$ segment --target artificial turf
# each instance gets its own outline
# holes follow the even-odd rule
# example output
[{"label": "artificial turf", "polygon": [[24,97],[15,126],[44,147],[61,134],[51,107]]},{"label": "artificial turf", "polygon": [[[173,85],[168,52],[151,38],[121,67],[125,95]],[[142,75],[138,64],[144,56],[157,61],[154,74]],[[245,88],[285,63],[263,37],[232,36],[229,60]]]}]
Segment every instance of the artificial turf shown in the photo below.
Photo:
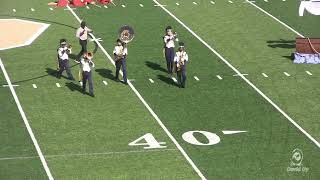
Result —
[{"label": "artificial turf", "polygon": [[[129,53],[127,61],[129,79],[134,79],[133,84],[172,133],[207,179],[317,179],[319,175],[319,148],[314,144],[239,77],[215,55],[171,17],[152,2],[146,0],[132,1],[116,0],[117,6],[110,6],[106,9],[92,6],[90,10],[83,8],[74,11],[93,29],[96,36],[103,39],[102,45],[109,53],[113,50],[119,27],[125,24],[133,27],[136,33],[134,41],[128,45]],[[16,90],[42,148],[55,179],[199,179],[195,172],[134,94],[129,87],[113,81],[114,68],[104,54],[99,50],[95,56],[96,67],[94,74],[96,98],[82,95],[76,82],[70,82],[64,79],[58,80],[54,77],[55,67],[55,52],[59,38],[67,38],[74,47],[75,51],[80,50],[73,33],[78,24],[69,11],[59,10],[49,11],[45,5],[35,0],[30,2],[37,11],[26,13],[28,8],[19,8],[10,1],[5,1],[1,17],[17,17],[38,20],[52,25],[32,46],[1,52],[1,56],[14,83],[20,85]],[[249,73],[248,78],[287,112],[302,126],[315,137],[319,137],[317,118],[316,76],[310,77],[304,74],[305,67],[316,75],[317,69],[313,66],[294,66],[288,58],[282,57],[292,52],[294,48],[271,47],[269,41],[293,40],[295,35],[250,5],[235,0],[232,5],[226,1],[216,2],[215,7],[202,0],[196,7],[190,0],[182,1],[178,7],[173,1],[159,1],[176,15],[243,73]],[[187,88],[180,90],[165,71],[165,61],[162,55],[164,29],[170,24],[178,32],[180,41],[185,42],[189,56]],[[182,139],[182,133],[196,130],[209,131],[221,137],[220,143],[212,146],[198,146],[190,144]],[[133,151],[141,151],[142,147],[131,147],[127,144],[146,133],[153,133],[157,140],[167,142],[168,150],[160,151],[129,153]],[[288,173],[287,168],[290,164],[291,153],[296,147],[304,151],[303,165],[311,170],[306,173]],[[248,132],[235,135],[223,135],[222,130],[243,130]],[[209,141],[197,132],[195,135],[203,144]],[[282,71],[288,71],[294,77],[284,77]],[[15,173],[7,173],[5,178],[15,178]],[[270,77],[266,80],[260,73],[266,72]],[[32,89],[31,83],[37,83],[38,89]],[[110,84],[104,87],[102,80],[107,80]],[[60,89],[55,86],[56,81],[63,85]],[[18,9],[16,14],[11,12],[12,7]],[[10,98],[10,92],[0,100]],[[19,6],[30,7],[26,3],[22,2]],[[149,77],[155,80],[154,84],[148,82]],[[219,75],[224,78],[220,81],[215,75]],[[196,81],[192,76],[197,76],[201,81]],[[91,153],[105,153],[105,155],[95,155]],[[72,72],[77,74],[77,65]],[[119,154],[115,152],[129,152],[126,154]],[[122,3],[127,8],[121,8]],[[93,49],[92,42],[89,49]],[[25,142],[31,142],[26,138]],[[43,178],[39,175],[37,179]]]}]

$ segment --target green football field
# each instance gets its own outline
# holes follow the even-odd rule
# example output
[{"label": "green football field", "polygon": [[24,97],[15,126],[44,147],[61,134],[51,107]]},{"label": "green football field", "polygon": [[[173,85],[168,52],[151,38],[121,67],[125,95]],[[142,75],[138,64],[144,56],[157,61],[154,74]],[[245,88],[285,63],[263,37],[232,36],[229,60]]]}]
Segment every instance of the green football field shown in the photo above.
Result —
[{"label": "green football field", "polygon": [[[114,0],[115,5],[86,7],[74,9],[66,8],[49,8],[44,0],[19,1],[15,0],[0,0],[0,19],[19,19],[44,23],[50,25],[31,45],[0,51],[0,60],[3,64],[0,73],[0,180],[40,179],[73,180],[128,179],[132,180],[175,179],[187,180],[196,179],[287,179],[316,180],[320,179],[320,94],[319,86],[320,70],[317,65],[293,64],[291,55],[295,50],[295,38],[301,36],[320,38],[320,17],[308,14],[298,17],[299,0],[258,0],[250,2],[242,0]],[[66,38],[73,47],[74,54],[81,50],[75,32],[79,25],[79,20],[85,20],[90,28],[94,30],[95,43],[90,41],[88,47],[90,51],[97,50],[94,56],[95,67],[93,74],[95,97],[84,95],[78,82],[56,77],[56,52],[60,38]],[[166,63],[162,53],[164,30],[167,25],[172,26],[186,46],[190,61],[187,68],[187,88],[181,89],[166,71]],[[124,25],[130,25],[135,31],[135,39],[128,44],[127,64],[129,85],[114,81],[115,69],[111,55],[118,35],[118,29]],[[77,77],[79,67],[71,59],[72,73]]]}]

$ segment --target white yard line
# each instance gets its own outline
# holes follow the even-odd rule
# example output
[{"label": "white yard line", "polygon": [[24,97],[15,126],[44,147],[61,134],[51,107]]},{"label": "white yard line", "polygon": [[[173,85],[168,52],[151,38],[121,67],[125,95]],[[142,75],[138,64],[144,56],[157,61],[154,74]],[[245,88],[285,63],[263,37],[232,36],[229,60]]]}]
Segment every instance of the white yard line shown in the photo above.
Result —
[{"label": "white yard line", "polygon": [[280,20],[269,13],[252,2],[247,0],[246,0],[247,2],[251,4],[251,5],[255,7],[267,15],[281,24],[296,34],[301,37],[305,37],[303,35],[295,30],[291,27]]},{"label": "white yard line", "polygon": [[[236,77],[237,76],[239,76],[239,74],[234,74],[236,75],[232,75]],[[248,74],[241,74],[244,76],[248,76]]]},{"label": "white yard line", "polygon": [[107,81],[103,81],[104,86],[105,85],[108,85]]},{"label": "white yard line", "polygon": [[[141,153],[159,152],[172,151],[179,151],[176,149],[156,149],[152,150],[146,150],[128,151],[110,152],[91,153],[75,153],[67,154],[49,155],[45,155],[46,158],[66,157],[84,156],[91,156],[106,155],[123,154]],[[18,157],[0,157],[0,161],[14,160],[18,160],[31,159],[39,158],[39,156],[22,156]]]},{"label": "white yard line", "polygon": [[37,89],[35,88],[37,88],[36,84],[32,84],[33,88]]},{"label": "white yard line", "polygon": [[[204,176],[189,156],[175,138],[168,129],[163,123],[158,116],[144,99],[141,95],[129,80],[128,83],[128,84],[140,100],[148,110],[150,113],[155,119],[160,126],[168,136],[175,145],[177,148],[189,163],[200,177],[204,180],[206,179]],[[100,43],[101,42],[96,41],[97,44],[102,51],[107,57],[114,66],[115,66],[115,62],[114,61],[109,54]],[[70,11],[80,24],[81,20],[77,15],[71,8]],[[93,37],[94,40],[95,38],[96,37],[92,34],[89,34]],[[122,71],[120,71],[120,74],[123,75]],[[158,7],[162,7],[164,6],[160,6]],[[158,5],[160,5],[159,2]],[[70,8],[69,5],[68,8]]]},{"label": "white yard line", "polygon": [[42,164],[44,168],[49,179],[50,180],[54,180],[54,179],[49,168],[45,159],[38,143],[34,135],[31,127],[29,123],[25,113],[23,109],[16,93],[15,90],[12,85],[11,81],[7,72],[1,59],[0,60],[0,65],[6,80],[8,84],[19,111],[26,127],[29,134],[35,147],[38,154],[40,158]]},{"label": "white yard line", "polygon": [[[10,85],[2,85],[2,87],[10,87]],[[14,87],[18,87],[20,85],[11,85]]]},{"label": "white yard line", "polygon": [[[179,19],[163,6],[158,6],[161,8],[166,12],[178,22],[194,36],[201,42],[210,50],[216,55],[228,66],[235,72],[249,85],[259,94],[277,110],[290,122],[304,134],[313,142],[320,148],[320,143],[314,138],[297,123],[285,112],[267,96],[250,81],[244,76],[243,76],[241,72],[237,69],[230,63],[220,54],[214,49],[206,42],[193,31],[187,26]],[[159,4],[157,0],[152,0],[157,4]],[[252,3],[248,2],[251,4],[254,4]]]},{"label": "white yard line", "polygon": [[196,76],[194,76],[194,78],[196,81],[200,81],[200,79]]},{"label": "white yard line", "polygon": [[59,88],[62,86],[58,83],[56,83],[56,86]]},{"label": "white yard line", "polygon": [[150,77],[149,80],[151,83],[154,83],[154,79],[153,81]]}]

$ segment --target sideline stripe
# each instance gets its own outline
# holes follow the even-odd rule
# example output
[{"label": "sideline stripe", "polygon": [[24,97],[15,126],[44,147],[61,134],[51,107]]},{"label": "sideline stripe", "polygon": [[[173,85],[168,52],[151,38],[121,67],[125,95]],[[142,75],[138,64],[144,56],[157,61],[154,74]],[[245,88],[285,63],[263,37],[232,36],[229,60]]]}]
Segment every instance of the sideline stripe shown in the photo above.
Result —
[{"label": "sideline stripe", "polygon": [[248,0],[246,0],[247,2],[251,4],[251,5],[255,7],[264,13],[269,16],[273,19],[275,20],[290,30],[295,33],[299,36],[304,38],[304,36],[292,28],[288,25],[283,22],[269,13],[267,12],[263,9],[258,6],[252,2]]},{"label": "sideline stripe", "polygon": [[[238,69],[237,69],[230,63],[220,54],[215,50],[207,43],[200,37],[187,26],[180,20],[163,6],[159,6],[185,28],[194,36],[216,55],[228,66],[235,72],[249,85],[259,94],[277,110],[286,118],[297,128],[304,134],[313,142],[320,148],[320,143],[307,132],[297,123],[285,112],[267,96],[250,81],[244,76],[241,73]],[[152,0],[157,4],[159,4],[157,0]],[[248,3],[252,4],[251,2]]]},{"label": "sideline stripe", "polygon": [[[128,84],[133,91],[148,110],[153,117],[154,117],[157,122],[165,132],[179,150],[196,172],[201,178],[201,179],[205,180],[206,179],[204,176],[189,156],[175,138],[163,123],[157,115],[148,104],[137,90],[132,84],[129,80],[128,83]],[[114,66],[115,66],[115,62],[114,61],[108,53],[100,43],[101,42],[95,41],[100,48]],[[68,6],[67,6],[70,10],[70,11],[73,15],[78,21],[80,24],[81,20],[80,19],[74,11]],[[93,37],[94,40],[95,38],[96,37],[92,34],[89,34]],[[120,71],[120,74],[123,75],[122,71]],[[160,5],[159,2],[158,5]],[[164,6],[159,6],[162,7]]]},{"label": "sideline stripe", "polygon": [[[50,155],[46,155],[44,156],[48,158],[61,157],[66,157],[83,156],[89,156],[106,155],[123,154],[140,153],[158,152],[169,151],[179,151],[176,149],[156,149],[152,150],[146,150],[128,151],[110,152],[90,153],[76,153],[66,154]],[[13,160],[17,160],[32,159],[39,158],[39,156],[23,156],[19,157],[0,157],[0,161]]]},{"label": "sideline stripe", "polygon": [[27,119],[25,112],[24,112],[17,95],[12,85],[11,81],[7,72],[1,59],[0,60],[0,65],[6,80],[8,84],[11,91],[13,97],[15,101],[20,113],[25,125],[30,136],[38,154],[40,158],[42,164],[44,168],[49,179],[50,180],[54,180],[54,179],[52,175],[45,159],[37,141],[34,135],[30,125]]}]

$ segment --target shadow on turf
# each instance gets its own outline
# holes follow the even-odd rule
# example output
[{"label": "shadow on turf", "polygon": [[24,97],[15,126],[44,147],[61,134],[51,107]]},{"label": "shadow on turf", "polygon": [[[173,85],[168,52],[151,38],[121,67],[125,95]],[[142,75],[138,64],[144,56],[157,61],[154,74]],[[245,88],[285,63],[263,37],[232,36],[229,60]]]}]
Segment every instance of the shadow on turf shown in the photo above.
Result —
[{"label": "shadow on turf", "polygon": [[158,79],[170,85],[174,86],[179,87],[178,84],[177,84],[169,77],[167,77],[163,75],[158,75]]},{"label": "shadow on turf", "polygon": [[281,56],[292,61],[294,60],[294,53],[290,54],[292,55],[285,56]]},{"label": "shadow on turf", "polygon": [[164,72],[168,72],[167,71],[165,68],[161,67],[162,66],[158,64],[150,61],[146,61],[145,63],[147,67],[151,68],[151,69],[160,71]]},{"label": "shadow on turf", "polygon": [[95,69],[95,70],[98,74],[104,78],[110,79],[111,80],[116,81],[116,79],[114,75],[113,75],[111,70],[107,69]]},{"label": "shadow on turf", "polygon": [[[51,76],[56,78],[57,76],[57,70],[55,69],[50,68],[46,68],[45,73],[46,71],[46,74],[39,76],[31,78],[26,79],[13,82],[12,82],[13,84],[22,83],[34,80],[43,78],[49,76]],[[62,75],[63,78],[68,79],[66,76]],[[73,65],[72,64],[71,68],[77,65],[77,64]]]},{"label": "shadow on turf", "polygon": [[77,91],[82,93],[82,87],[80,85],[76,84],[73,82],[68,82],[66,83],[66,87],[67,87],[72,91]]},{"label": "shadow on turf", "polygon": [[296,47],[295,40],[289,40],[279,39],[281,40],[267,41],[269,47],[274,48],[279,48],[290,49],[294,49]]}]

